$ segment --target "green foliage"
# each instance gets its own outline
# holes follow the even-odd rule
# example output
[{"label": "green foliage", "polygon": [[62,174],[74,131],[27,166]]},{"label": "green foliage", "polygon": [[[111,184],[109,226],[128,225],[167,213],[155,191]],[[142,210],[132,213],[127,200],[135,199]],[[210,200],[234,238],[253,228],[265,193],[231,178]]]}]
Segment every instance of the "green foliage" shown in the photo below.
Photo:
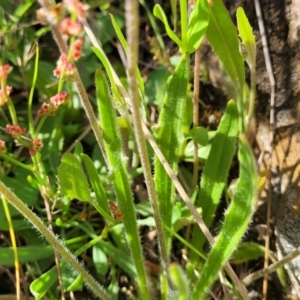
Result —
[{"label": "green foliage", "polygon": [[128,178],[129,177],[125,167],[125,163],[120,136],[117,127],[117,122],[115,112],[113,107],[109,89],[105,76],[101,69],[97,67],[96,72],[96,80],[97,98],[99,113],[101,117],[100,121],[103,134],[108,165],[110,170],[118,204],[123,217],[123,223],[127,239],[135,265],[137,272],[137,280],[139,283],[140,292],[143,299],[150,299],[149,291],[147,285],[145,267],[143,262],[141,245],[137,226],[135,210],[134,209],[133,200]]},{"label": "green foliage", "polygon": [[[205,165],[203,171],[200,188],[197,201],[198,205],[202,208],[203,213],[203,220],[209,228],[214,217],[216,209],[220,201],[221,196],[225,186],[229,170],[234,153],[235,155],[236,144],[236,140],[238,133],[238,113],[235,101],[229,101],[224,115],[221,121],[216,134],[213,139],[211,149]],[[194,227],[194,231],[192,239],[192,244],[198,249],[202,249],[205,239],[204,235],[199,229],[199,227]],[[195,264],[195,260],[199,260],[197,256],[191,254],[191,262]]]},{"label": "green foliage", "polygon": [[[158,145],[162,150],[165,157],[175,172],[177,172],[178,157],[180,144],[182,141],[182,122],[187,92],[187,89],[189,77],[189,56],[184,56],[175,70],[174,74],[169,78],[163,107],[160,115],[159,126],[156,135],[156,140]],[[155,185],[158,197],[160,212],[163,217],[164,223],[167,227],[171,227],[174,193],[174,187],[172,182],[158,158],[155,158]],[[165,235],[168,247],[170,247],[170,233],[166,231]]]},{"label": "green foliage", "polygon": [[229,14],[221,0],[215,0],[211,10],[210,21],[206,32],[206,36],[210,44],[220,60],[221,60],[224,68],[230,77],[234,85],[237,92],[237,104],[240,115],[240,130],[243,130],[244,125],[243,112],[244,100],[243,89],[245,81],[245,76],[244,61],[242,56],[239,51],[240,47],[236,29],[230,18]]},{"label": "green foliage", "polygon": [[[3,116],[0,120],[0,139],[6,142],[7,152],[0,150],[1,165],[0,174],[0,195],[11,204],[9,218],[0,204],[0,231],[14,230],[21,238],[21,245],[0,249],[0,265],[12,267],[16,265],[15,249],[20,264],[28,263],[34,279],[30,284],[30,292],[38,299],[58,299],[63,292],[82,291],[84,283],[103,299],[118,299],[121,294],[119,275],[125,273],[133,289],[131,298],[146,299],[167,298],[172,294],[175,299],[202,299],[230,257],[236,264],[260,258],[265,250],[261,245],[240,242],[252,216],[258,185],[255,161],[245,137],[245,116],[253,113],[254,95],[247,103],[244,93],[246,84],[244,62],[255,72],[256,47],[252,29],[243,10],[239,7],[237,14],[239,36],[222,1],[215,0],[211,7],[207,0],[198,0],[188,16],[188,1],[180,0],[180,19],[176,21],[177,9],[173,0],[171,4],[172,15],[170,19],[164,10],[169,4],[155,5],[152,13],[146,1],[141,1],[148,17],[141,19],[152,27],[144,38],[150,45],[140,61],[146,60],[146,68],[136,67],[135,71],[143,122],[153,126],[156,145],[148,144],[148,155],[153,163],[152,170],[159,211],[148,201],[149,181],[145,190],[143,172],[137,147],[140,136],[134,134],[130,99],[132,95],[124,76],[128,70],[122,65],[112,45],[118,44],[123,61],[130,59],[130,43],[124,35],[125,21],[120,7],[117,12],[109,1],[101,1],[101,12],[92,9],[100,4],[90,1],[94,19],[94,31],[100,43],[91,42],[95,37],[85,40],[75,72],[69,77],[65,74],[57,80],[53,75],[59,53],[47,32],[56,30],[49,24],[41,30],[30,23],[37,7],[36,1],[24,1],[16,7],[4,0],[0,12],[1,66],[9,62],[15,68],[1,84],[10,85],[16,91],[1,108]],[[226,109],[216,130],[211,130],[206,123],[191,127],[193,117],[191,75],[191,55],[200,47],[205,35],[236,89],[236,99],[228,101]],[[199,228],[195,217],[175,191],[175,186],[166,169],[167,162],[191,197],[191,201],[209,229],[224,220],[209,253],[206,237]],[[146,264],[144,242],[148,237],[145,232],[153,228],[163,237],[168,251],[166,261],[159,256],[160,265]],[[219,206],[227,196],[226,187],[230,180],[229,171],[236,153],[239,167],[239,178],[233,192],[233,196],[224,216],[216,213]],[[37,113],[43,102],[50,104],[50,98],[62,91],[68,91],[71,101],[57,107],[53,114],[41,116]],[[190,163],[194,161],[194,147],[197,142],[200,176],[199,186],[194,187]],[[181,260],[175,248],[190,248],[185,269],[177,263],[169,265],[168,256]],[[12,123],[30,129],[14,139],[5,132],[5,126]],[[40,219],[51,224],[64,242],[60,244]],[[45,144],[33,154],[29,151],[36,137]],[[49,244],[42,244],[29,222],[42,232]],[[97,275],[97,281],[77,262],[77,256]],[[167,39],[163,40],[161,34],[164,30],[175,46],[166,52]],[[59,273],[53,258],[53,248],[59,252]],[[163,219],[162,235],[156,221],[157,213]],[[72,55],[72,44],[76,40],[73,36],[69,41],[69,59]],[[40,218],[29,213],[27,206],[34,209]],[[166,162],[162,162],[156,147],[160,149]],[[59,286],[58,273],[62,277],[63,287]],[[15,195],[23,201],[18,205]],[[38,38],[40,47],[33,46]],[[153,30],[156,37],[147,36]],[[194,269],[201,275],[195,278]],[[251,85],[256,83],[251,74]]]},{"label": "green foliage", "polygon": [[57,168],[58,174],[58,179],[60,188],[62,193],[66,196],[71,199],[78,199],[82,201],[90,201],[90,194],[87,180],[80,163],[74,155],[70,153],[65,153],[62,157],[61,165]]},{"label": "green foliage", "polygon": [[254,65],[255,65],[256,57],[256,49],[255,38],[253,34],[253,31],[251,27],[244,11],[240,6],[237,10],[237,22],[239,31],[239,35],[242,40],[242,41],[244,48],[244,55],[246,59],[246,60],[250,67]]},{"label": "green foliage", "polygon": [[206,129],[200,126],[199,127],[193,128],[186,134],[186,137],[190,137],[199,144],[204,146],[207,145],[207,144],[209,140],[208,133]]},{"label": "green foliage", "polygon": [[[34,261],[41,259],[46,259],[44,258],[51,259],[53,256],[53,249],[48,245],[46,246],[30,246],[18,247],[18,254],[20,263],[26,263]],[[9,247],[5,248],[2,248],[0,254],[0,264],[3,266],[13,266],[14,264],[13,248]]]},{"label": "green foliage", "polygon": [[207,291],[213,283],[219,271],[225,263],[226,263],[237,246],[249,224],[254,208],[256,197],[258,180],[257,179],[256,167],[254,163],[253,155],[246,139],[244,136],[240,136],[238,156],[240,165],[239,175],[239,179],[234,190],[232,202],[225,214],[225,219],[223,227],[218,235],[211,251],[200,274],[200,276],[192,295],[191,299],[204,299]]},{"label": "green foliage", "polygon": [[165,26],[166,32],[171,39],[175,42],[184,55],[186,52],[191,53],[196,51],[200,45],[202,41],[204,35],[209,22],[210,15],[210,11],[209,6],[207,0],[200,0],[196,2],[196,5],[187,21],[187,12],[186,1],[182,0],[180,1],[181,15],[181,28],[182,40],[180,40],[172,30],[169,24],[165,13],[162,8],[159,4],[155,5],[154,10],[154,15],[162,21]]}]

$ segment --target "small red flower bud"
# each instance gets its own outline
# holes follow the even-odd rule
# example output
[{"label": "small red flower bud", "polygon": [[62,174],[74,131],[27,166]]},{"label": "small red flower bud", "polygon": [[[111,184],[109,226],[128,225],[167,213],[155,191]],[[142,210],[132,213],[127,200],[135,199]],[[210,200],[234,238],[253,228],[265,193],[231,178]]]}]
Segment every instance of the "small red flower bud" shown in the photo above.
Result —
[{"label": "small red flower bud", "polygon": [[64,52],[60,57],[57,62],[57,67],[53,72],[56,77],[60,77],[63,72],[66,76],[70,76],[73,75],[74,71],[74,67],[73,63],[68,61],[67,58],[67,56]]},{"label": "small red flower bud", "polygon": [[7,79],[8,74],[11,72],[13,68],[8,64],[4,64],[3,66],[0,66],[0,80]]},{"label": "small red flower bud", "polygon": [[84,30],[82,24],[79,22],[74,22],[72,23],[71,23],[68,29],[68,31],[69,35],[76,36],[83,36],[84,34]]},{"label": "small red flower bud", "polygon": [[82,38],[78,38],[74,41],[73,46],[74,51],[75,49],[79,51],[81,51],[82,47],[84,44],[84,39]]},{"label": "small red flower bud", "polygon": [[82,53],[82,47],[84,43],[84,39],[80,38],[79,38],[77,39],[76,39],[72,46],[73,51],[72,56],[72,58],[76,61],[81,57]]},{"label": "small red flower bud", "polygon": [[72,14],[73,13],[80,19],[85,19],[87,14],[87,10],[89,9],[89,5],[83,3],[77,0],[64,0],[65,7],[66,7],[68,11]]},{"label": "small red flower bud", "polygon": [[58,108],[58,106],[52,105],[47,103],[43,103],[43,104],[39,110],[38,110],[37,114],[40,116],[45,115],[50,116],[54,116],[56,111]]},{"label": "small red flower bud", "polygon": [[6,152],[7,150],[6,146],[4,141],[0,140],[0,154],[2,152]]},{"label": "small red flower bud", "polygon": [[17,125],[13,125],[7,124],[5,130],[6,133],[10,134],[13,138],[17,138],[18,137],[26,132],[26,129],[21,127]]},{"label": "small red flower bud", "polygon": [[61,74],[61,70],[57,68],[53,71],[53,75],[58,78],[59,78]]},{"label": "small red flower bud", "polygon": [[32,142],[29,149],[29,154],[32,156],[36,154],[36,152],[40,151],[42,149],[43,145],[42,141],[40,139],[36,138],[32,140]]},{"label": "small red flower bud", "polygon": [[70,94],[69,94],[66,92],[63,91],[50,98],[50,101],[53,105],[58,106],[62,104],[66,104],[70,98]]},{"label": "small red flower bud", "polygon": [[109,205],[111,212],[113,215],[114,219],[118,221],[122,220],[124,215],[123,214],[117,206],[111,201],[109,201]]},{"label": "small red flower bud", "polygon": [[60,30],[64,36],[64,37],[68,38],[70,34],[69,33],[69,28],[72,22],[70,18],[64,18],[60,24],[60,27],[59,25]]}]

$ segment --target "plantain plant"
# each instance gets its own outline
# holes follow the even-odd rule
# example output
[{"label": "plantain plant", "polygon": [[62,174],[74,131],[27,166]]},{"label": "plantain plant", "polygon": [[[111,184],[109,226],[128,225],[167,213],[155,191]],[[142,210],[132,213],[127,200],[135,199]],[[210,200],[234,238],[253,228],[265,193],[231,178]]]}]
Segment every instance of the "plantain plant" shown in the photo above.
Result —
[{"label": "plantain plant", "polygon": [[[87,5],[77,1],[66,1],[56,5],[51,1],[39,0],[40,8],[37,15],[46,28],[35,34],[43,35],[50,30],[61,53],[54,70],[58,88],[45,89],[44,80],[55,81],[53,76],[43,76],[52,66],[39,58],[39,48],[37,44],[29,54],[36,59],[24,71],[31,86],[27,105],[28,118],[20,118],[12,97],[9,82],[11,69],[3,60],[18,61],[6,50],[1,61],[1,106],[5,107],[6,119],[5,140],[8,134],[23,147],[29,149],[29,159],[24,161],[8,151],[4,140],[0,140],[0,156],[3,161],[0,190],[4,203],[8,202],[18,210],[5,210],[8,221],[19,213],[23,216],[7,223],[0,211],[2,229],[19,232],[20,228],[28,230],[29,246],[16,246],[0,251],[0,262],[18,269],[20,263],[29,263],[38,259],[55,259],[55,266],[43,262],[40,275],[30,283],[30,292],[38,299],[64,297],[64,293],[82,290],[84,284],[100,299],[118,299],[120,291],[117,280],[119,269],[127,273],[134,287],[134,292],[128,290],[128,297],[142,299],[204,299],[224,265],[230,277],[236,280],[226,265],[242,239],[253,214],[259,182],[254,159],[247,139],[249,130],[254,125],[255,73],[255,41],[251,27],[242,9],[238,10],[238,33],[221,0],[198,0],[193,7],[184,0],[179,0],[179,15],[172,3],[173,20],[180,16],[181,33],[172,30],[162,6],[157,5],[150,11],[146,2],[142,1],[154,30],[158,42],[156,50],[162,62],[168,61],[169,68],[164,75],[165,89],[162,94],[157,125],[150,130],[147,126],[149,113],[147,105],[151,96],[143,79],[142,72],[138,67],[138,1],[126,0],[126,21],[116,13],[108,15],[105,1],[101,22],[109,26],[109,33],[119,41],[126,61],[127,83],[119,78],[105,50],[110,48],[102,36],[102,46],[87,23]],[[191,62],[194,54],[200,47],[205,36],[222,63],[235,88],[235,98],[228,101],[224,114],[216,131],[212,133],[197,124],[191,129],[193,106],[190,98]],[[191,198],[177,183],[175,175],[185,170],[179,166],[190,140],[198,144],[207,153],[202,159],[201,177],[197,187],[187,182]],[[236,154],[239,164],[239,177],[232,191],[232,196],[219,232],[214,239],[207,230],[213,223],[222,195],[226,194],[227,178],[232,161]],[[158,272],[159,281],[150,274],[140,235],[140,228],[145,225],[156,229],[160,264]],[[73,141],[80,127],[83,111],[94,134],[89,137],[90,145],[97,144],[92,154],[87,155],[83,143]],[[186,271],[171,261],[174,237],[189,250]],[[132,182],[144,174],[150,204],[135,202],[132,190]],[[165,47],[159,27],[162,23],[168,37],[177,47],[177,64],[162,54]],[[89,81],[86,72],[95,73],[95,109],[92,105],[83,82]],[[33,106],[34,90],[50,99],[36,112]],[[15,11],[11,22],[25,15],[35,1],[28,1]],[[44,207],[27,199],[28,191],[32,200],[42,196],[47,218],[43,221],[26,206],[34,206],[37,214],[43,216]],[[248,62],[251,72],[250,100],[247,100],[244,61]],[[18,175],[14,181],[7,175],[10,168],[22,173],[24,189],[18,191]],[[51,246],[41,244],[33,237],[37,234],[28,227],[27,220],[37,229]],[[76,260],[79,255],[96,270],[97,280]],[[177,232],[187,226],[192,226],[191,240],[183,239]],[[67,138],[74,143],[71,151],[64,153],[62,145]],[[60,240],[53,233],[53,228],[47,228],[46,221],[60,232]],[[89,38],[89,50],[84,49],[83,34]],[[11,23],[4,29],[8,35],[15,24]],[[244,287],[237,288],[239,293],[245,297]],[[122,32],[125,21],[127,29],[126,38]],[[66,19],[62,5],[71,15]],[[77,125],[65,126],[64,120]],[[92,251],[92,259],[88,258],[88,251]],[[80,57],[86,61],[80,66]],[[187,181],[192,177],[186,172]],[[76,104],[83,110],[75,110]],[[80,207],[74,209],[74,201]],[[240,54],[241,47],[247,51]],[[211,251],[206,251],[209,242]]]}]

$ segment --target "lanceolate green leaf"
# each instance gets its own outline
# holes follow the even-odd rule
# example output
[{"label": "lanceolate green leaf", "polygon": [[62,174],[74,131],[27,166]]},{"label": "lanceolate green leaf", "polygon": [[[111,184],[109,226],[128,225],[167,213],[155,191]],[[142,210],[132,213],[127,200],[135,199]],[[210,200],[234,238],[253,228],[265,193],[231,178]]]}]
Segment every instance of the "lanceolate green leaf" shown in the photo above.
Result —
[{"label": "lanceolate green leaf", "polygon": [[156,4],[154,8],[153,14],[163,22],[165,26],[166,31],[168,35],[179,47],[180,48],[182,48],[182,43],[178,37],[176,35],[171,29],[168,22],[167,18],[162,8],[159,4]]},{"label": "lanceolate green leaf", "polygon": [[248,104],[248,107],[246,107],[247,115],[246,123],[247,127],[246,132],[247,130],[248,135],[255,134],[255,111],[256,77],[256,49],[255,36],[253,35],[253,31],[243,9],[240,6],[237,11],[237,21],[238,25],[239,35],[242,41],[241,47],[243,55],[249,67],[250,71],[250,79],[251,83],[250,88],[250,92]]},{"label": "lanceolate green leaf", "polygon": [[244,135],[240,137],[239,145],[238,158],[240,165],[240,176],[236,187],[233,194],[233,199],[231,204],[226,212],[224,225],[220,233],[217,238],[212,250],[200,274],[198,282],[196,284],[192,297],[193,300],[204,299],[205,296],[209,288],[213,283],[217,275],[217,274],[228,260],[240,241],[251,219],[254,209],[257,192],[257,185],[258,181],[255,163],[255,161],[246,138]]},{"label": "lanceolate green leaf", "polygon": [[[121,44],[123,48],[127,55],[128,49],[128,45],[126,40],[123,34],[114,17],[111,13],[110,16],[114,29]],[[144,82],[142,77],[140,73],[140,71],[136,66],[136,72],[137,80],[141,93],[144,94]]]},{"label": "lanceolate green leaf", "polygon": [[[209,227],[212,221],[226,182],[231,161],[236,149],[236,140],[238,133],[238,113],[236,103],[232,100],[228,102],[225,114],[222,118],[216,135],[213,140],[211,149],[203,171],[197,205],[198,204],[202,209],[202,217],[206,225]],[[201,250],[205,241],[205,238],[198,226],[195,226],[192,238],[192,243],[195,247],[197,249]],[[198,260],[198,256],[193,253],[191,253],[190,259],[193,264]]]},{"label": "lanceolate green leaf", "polygon": [[[26,263],[39,260],[40,259],[48,258],[53,257],[54,253],[52,247],[48,245],[44,246],[29,246],[19,247],[17,248],[18,254],[19,263]],[[15,261],[14,260],[14,251],[12,247],[2,247],[0,253],[0,265],[3,266],[14,266]]]},{"label": "lanceolate green leaf", "polygon": [[210,9],[207,0],[198,0],[195,7],[191,13],[189,20],[188,31],[187,36],[188,34],[187,41],[187,50],[190,54],[191,53],[195,52],[199,47],[201,43],[207,27],[209,22],[210,14]]},{"label": "lanceolate green leaf", "polygon": [[105,191],[100,178],[98,174],[94,164],[90,157],[85,154],[81,154],[82,156],[83,161],[85,165],[89,179],[95,193],[96,199],[96,201],[92,201],[93,206],[97,209],[97,210],[106,220],[111,222],[114,223],[114,219],[111,217],[109,213],[108,200],[106,196]]},{"label": "lanceolate green leaf", "polygon": [[107,157],[109,167],[119,208],[123,216],[123,223],[128,243],[137,272],[137,276],[136,278],[139,286],[141,299],[150,299],[149,290],[147,286],[146,275],[140,240],[135,211],[134,208],[132,195],[129,183],[128,174],[126,170],[126,160],[123,153],[120,135],[117,126],[117,121],[115,111],[113,107],[107,80],[100,68],[96,68],[96,84],[97,100],[100,118],[101,127],[103,131],[103,135]]},{"label": "lanceolate green leaf", "polygon": [[[114,78],[111,65],[103,50],[95,47],[92,47],[92,49],[97,56],[99,58],[103,65],[109,78],[111,85],[111,90],[112,90],[115,97],[118,98],[119,92],[116,84]],[[117,98],[116,100],[118,100]]]},{"label": "lanceolate green leaf", "polygon": [[[157,131],[156,138],[157,143],[173,170],[177,173],[177,165],[180,142],[182,141],[182,126],[184,110],[187,93],[187,89],[189,77],[189,58],[187,55],[182,57],[182,58],[173,75],[170,77],[162,110],[160,116],[159,123],[159,127]],[[169,228],[171,228],[172,210],[174,198],[174,187],[171,180],[157,157],[155,159],[155,184],[160,208],[160,212],[163,218],[164,224]],[[168,231],[165,231],[165,235],[169,251],[171,235]]]},{"label": "lanceolate green leaf", "polygon": [[249,67],[254,66],[255,66],[256,54],[256,47],[255,38],[253,32],[253,31],[247,17],[242,7],[237,8],[237,21],[239,33],[239,35],[242,41],[244,47],[246,60],[249,65]]},{"label": "lanceolate green leaf", "polygon": [[228,12],[225,7],[222,0],[214,0],[211,10],[210,21],[206,31],[206,36],[214,50],[214,51],[222,62],[224,68],[230,77],[236,88],[238,96],[238,106],[240,114],[241,114],[243,106],[242,102],[243,100],[243,89],[245,78],[244,62],[239,50],[239,43],[237,34],[237,30],[232,22]]},{"label": "lanceolate green leaf", "polygon": [[71,153],[65,153],[62,158],[60,166],[58,168],[58,180],[61,192],[65,195],[71,199],[77,199],[83,201],[90,201],[90,194],[87,179],[80,163],[76,157]]}]

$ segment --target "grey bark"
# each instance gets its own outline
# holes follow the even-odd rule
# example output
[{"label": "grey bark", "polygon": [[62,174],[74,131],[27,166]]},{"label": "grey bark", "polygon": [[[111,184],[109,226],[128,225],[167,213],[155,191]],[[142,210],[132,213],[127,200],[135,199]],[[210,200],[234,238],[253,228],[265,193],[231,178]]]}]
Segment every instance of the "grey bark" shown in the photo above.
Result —
[{"label": "grey bark", "polygon": [[[272,193],[272,211],[275,224],[278,256],[284,256],[300,246],[300,169],[299,165],[300,157],[300,128],[299,124],[300,72],[300,0],[260,0],[272,64],[276,82],[275,119],[275,140],[274,145],[275,155],[270,166],[265,160],[265,167],[273,172],[271,185]],[[269,137],[270,86],[266,70],[261,41],[253,0],[226,0],[225,3],[234,19],[235,12],[238,6],[243,7],[254,30],[257,43],[257,89],[256,110],[258,130],[257,139],[258,145],[261,151],[266,151]],[[300,297],[300,258],[298,257],[286,266],[292,283],[293,291]]]}]

